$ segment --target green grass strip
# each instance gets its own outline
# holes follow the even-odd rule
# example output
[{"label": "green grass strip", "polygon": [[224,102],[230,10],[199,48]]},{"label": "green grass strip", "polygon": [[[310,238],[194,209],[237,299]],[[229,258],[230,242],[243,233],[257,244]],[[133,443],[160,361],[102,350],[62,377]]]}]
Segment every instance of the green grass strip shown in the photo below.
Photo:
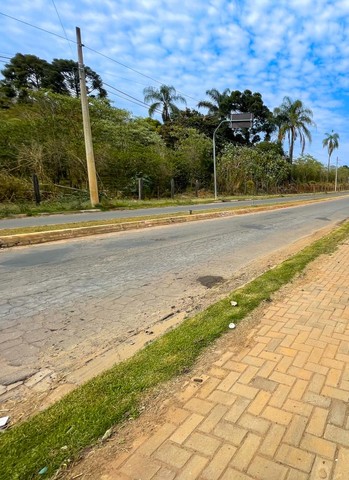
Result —
[{"label": "green grass strip", "polygon": [[[78,198],[69,198],[59,200],[55,199],[42,201],[41,205],[37,205],[33,202],[13,203],[12,202],[0,203],[0,218],[10,217],[15,215],[22,214],[29,216],[35,216],[44,213],[70,213],[75,212],[77,213],[83,209],[92,209],[89,200],[84,201]],[[201,198],[185,196],[176,197],[175,199],[155,199],[143,200],[121,199],[105,199],[98,205],[96,210],[130,209],[134,210],[138,209],[149,208],[184,205],[193,205],[210,203],[215,201],[213,197],[207,197]],[[240,200],[253,199],[251,198],[259,199],[296,196],[293,194],[286,194],[280,195],[244,195],[232,196],[221,198],[221,201]],[[323,193],[319,191],[319,196]]]},{"label": "green grass strip", "polygon": [[[0,238],[13,235],[45,232],[69,229],[77,229],[83,227],[103,226],[155,220],[165,220],[171,218],[182,217],[192,215],[187,211],[178,211],[180,212],[146,215],[123,218],[118,218],[103,220],[96,220],[66,223],[62,224],[9,228],[5,229],[0,229]],[[205,209],[192,212],[193,216],[197,215],[216,214],[227,212],[245,213],[247,211],[265,211],[265,210],[296,206],[300,204],[314,203],[320,200],[316,199],[296,200],[292,202],[288,202],[281,200],[277,203],[268,203],[261,205],[251,205],[247,206],[239,205],[227,205],[223,207],[219,207],[212,209]]]},{"label": "green grass strip", "polygon": [[[158,214],[137,216],[134,217],[118,218],[103,220],[95,220],[48,225],[24,227],[20,227],[4,229],[0,229],[0,236],[3,237],[13,235],[31,233],[37,233],[56,230],[73,229],[84,227],[88,227],[119,224],[145,221],[166,219],[185,216],[189,216],[189,211],[178,211],[180,212]],[[194,214],[204,214],[217,213],[229,211],[252,209],[256,209],[266,207],[271,207],[278,204],[267,204],[261,206],[257,205],[247,206],[249,207],[238,205],[239,206],[218,207],[214,209],[205,209],[193,212]],[[280,204],[284,205],[286,202],[280,200]]]},{"label": "green grass strip", "polygon": [[[68,458],[74,459],[84,447],[92,444],[105,433],[108,428],[125,420],[128,415],[137,415],[141,399],[154,387],[182,373],[192,366],[201,352],[227,330],[230,322],[237,323],[280,288],[291,280],[310,262],[320,255],[333,252],[339,243],[349,237],[349,221],[328,235],[317,241],[277,267],[270,270],[241,288],[237,289],[227,298],[218,302],[193,318],[185,321],[178,327],[152,343],[128,360],[114,367],[76,390],[44,412],[38,414],[27,421],[3,433],[0,437],[0,456],[1,460],[0,479],[7,480],[23,480],[47,478],[55,472]],[[47,473],[41,476],[37,473],[44,467],[48,467]],[[231,298],[238,302],[237,308],[232,308],[230,304]]]}]

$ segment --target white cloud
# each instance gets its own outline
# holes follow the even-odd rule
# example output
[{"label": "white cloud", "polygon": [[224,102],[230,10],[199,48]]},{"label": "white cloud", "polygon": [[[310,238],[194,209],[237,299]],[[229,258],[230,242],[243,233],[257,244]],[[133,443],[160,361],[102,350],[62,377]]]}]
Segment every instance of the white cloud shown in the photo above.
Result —
[{"label": "white cloud", "polygon": [[[75,26],[81,26],[83,41],[86,45],[159,81],[173,85],[182,92],[200,100],[205,98],[205,91],[212,88],[248,89],[261,92],[267,105],[272,109],[280,103],[285,95],[303,100],[314,112],[314,119],[318,126],[313,135],[313,144],[308,150],[317,154],[322,161],[327,159],[320,143],[325,131],[337,130],[341,137],[341,156],[348,155],[349,138],[346,125],[346,116],[349,105],[348,91],[349,45],[349,0],[231,0],[162,0],[77,0],[73,2],[54,0],[69,38],[75,40]],[[46,59],[75,57],[76,46],[65,41],[0,15],[0,51],[13,55],[17,52],[30,53]],[[143,86],[157,83],[85,49],[85,62],[99,73],[109,83],[137,98],[143,99]],[[19,9],[17,0],[10,0],[1,8],[6,13],[63,36],[64,35],[52,3],[42,0],[21,0]],[[120,99],[115,99],[116,105],[133,111],[138,115],[146,115],[146,110]],[[188,98],[188,106],[195,108],[197,102]]]}]

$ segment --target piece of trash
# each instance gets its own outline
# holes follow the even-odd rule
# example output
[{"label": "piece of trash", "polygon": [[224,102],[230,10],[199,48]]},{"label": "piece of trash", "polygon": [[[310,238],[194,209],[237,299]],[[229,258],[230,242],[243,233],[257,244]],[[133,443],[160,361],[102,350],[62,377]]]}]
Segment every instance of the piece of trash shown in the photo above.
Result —
[{"label": "piece of trash", "polygon": [[43,475],[47,473],[48,469],[48,467],[45,467],[41,469],[38,473],[39,475]]},{"label": "piece of trash", "polygon": [[202,383],[203,381],[203,379],[199,377],[195,377],[194,379],[193,377],[193,381],[197,383]]},{"label": "piece of trash", "polygon": [[234,323],[230,323],[229,326],[230,329],[235,329],[236,328],[236,324]]},{"label": "piece of trash", "polygon": [[102,437],[102,439],[100,440],[104,441],[111,437],[112,433],[112,429],[111,428],[107,430]]},{"label": "piece of trash", "polygon": [[10,418],[9,416],[5,416],[0,418],[0,429],[2,429],[6,428],[7,425]]},{"label": "piece of trash", "polygon": [[236,301],[232,301],[230,302],[231,306],[237,306],[237,302]]},{"label": "piece of trash", "polygon": [[68,450],[68,446],[66,445],[64,446],[62,446],[61,449],[63,451]]}]

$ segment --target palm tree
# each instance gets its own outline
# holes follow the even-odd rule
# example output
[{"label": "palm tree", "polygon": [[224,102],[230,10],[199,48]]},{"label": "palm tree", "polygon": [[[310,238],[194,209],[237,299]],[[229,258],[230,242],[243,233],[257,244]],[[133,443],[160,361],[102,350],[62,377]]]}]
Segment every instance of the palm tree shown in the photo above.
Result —
[{"label": "palm tree", "polygon": [[334,150],[339,148],[339,135],[332,130],[332,134],[326,133],[325,132],[325,137],[322,143],[324,148],[327,147],[328,151],[328,161],[327,178],[327,182],[329,178],[330,164],[330,162],[331,156]]},{"label": "palm tree", "polygon": [[180,102],[186,105],[186,101],[184,97],[176,93],[176,89],[172,86],[165,85],[161,85],[159,89],[152,87],[146,87],[143,91],[144,96],[144,100],[146,103],[153,102],[149,109],[149,116],[152,117],[156,110],[162,110],[162,119],[165,124],[171,120],[171,115],[179,110],[174,102]]},{"label": "palm tree", "polygon": [[208,115],[216,115],[220,118],[226,117],[230,113],[231,107],[230,93],[230,89],[227,88],[221,93],[216,89],[207,90],[206,93],[211,99],[211,101],[201,101],[198,103],[198,107],[208,108]]},{"label": "palm tree", "polygon": [[301,100],[292,101],[289,96],[285,96],[280,107],[274,109],[274,115],[275,123],[279,128],[278,139],[281,143],[287,134],[289,146],[289,162],[292,163],[293,159],[294,145],[297,137],[299,137],[301,148],[301,154],[303,154],[305,149],[306,139],[311,143],[311,134],[307,126],[315,126],[315,125],[312,119],[313,115],[312,110],[304,106]]}]

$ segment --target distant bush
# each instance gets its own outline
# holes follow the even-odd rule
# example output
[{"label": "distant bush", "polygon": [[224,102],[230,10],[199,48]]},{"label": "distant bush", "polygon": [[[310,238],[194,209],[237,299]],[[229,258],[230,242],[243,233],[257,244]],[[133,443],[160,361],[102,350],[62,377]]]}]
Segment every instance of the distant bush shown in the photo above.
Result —
[{"label": "distant bush", "polygon": [[0,173],[0,202],[7,202],[5,201],[18,202],[32,200],[33,198],[33,189],[31,183],[27,180],[3,173]]}]

